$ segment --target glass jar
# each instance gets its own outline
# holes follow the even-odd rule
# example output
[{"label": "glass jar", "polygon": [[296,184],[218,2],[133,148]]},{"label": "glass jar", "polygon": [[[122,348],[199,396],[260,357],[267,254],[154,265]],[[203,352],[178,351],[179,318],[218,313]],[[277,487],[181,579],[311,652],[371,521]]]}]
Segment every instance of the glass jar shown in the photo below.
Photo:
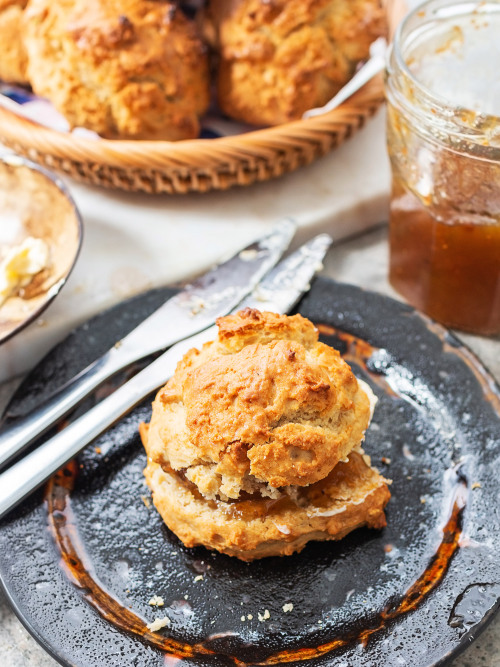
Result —
[{"label": "glass jar", "polygon": [[411,12],[398,28],[389,56],[386,74],[386,93],[388,105],[388,147],[392,172],[392,187],[390,207],[390,282],[413,305],[449,327],[489,335],[500,333],[500,0],[470,2],[430,0]]}]

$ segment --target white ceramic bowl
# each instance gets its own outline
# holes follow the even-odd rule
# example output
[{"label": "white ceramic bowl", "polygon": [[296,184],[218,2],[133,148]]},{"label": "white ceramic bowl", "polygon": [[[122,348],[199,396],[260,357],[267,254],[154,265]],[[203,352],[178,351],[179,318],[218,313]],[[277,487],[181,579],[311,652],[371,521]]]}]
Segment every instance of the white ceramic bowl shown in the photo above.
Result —
[{"label": "white ceramic bowl", "polygon": [[0,156],[0,258],[13,248],[18,248],[26,238],[31,237],[42,240],[44,249],[48,250],[48,258],[44,268],[35,275],[23,286],[16,289],[0,306],[0,344],[6,341],[39,316],[57,295],[65,283],[77,259],[81,246],[83,231],[82,220],[74,202],[63,182],[44,168],[18,156]]}]

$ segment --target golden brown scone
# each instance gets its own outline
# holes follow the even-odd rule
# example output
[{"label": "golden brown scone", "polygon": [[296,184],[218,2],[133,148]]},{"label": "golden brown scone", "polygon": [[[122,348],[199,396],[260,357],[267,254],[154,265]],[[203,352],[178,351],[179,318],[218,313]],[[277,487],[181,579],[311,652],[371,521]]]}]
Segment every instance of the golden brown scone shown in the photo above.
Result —
[{"label": "golden brown scone", "polygon": [[209,0],[204,33],[214,41],[219,55],[218,98],[221,109],[229,116],[248,123],[260,125],[276,125],[300,118],[307,109],[323,105],[351,78],[359,61],[368,58],[370,44],[386,30],[384,13],[379,0]]},{"label": "golden brown scone", "polygon": [[[339,463],[326,478],[308,487],[295,489],[295,493],[283,493],[277,500],[257,499],[228,502],[206,500],[197,490],[196,486],[174,471],[162,469],[157,463],[149,461],[145,473],[147,482],[152,491],[154,504],[168,527],[189,547],[201,545],[247,561],[270,556],[287,555],[301,551],[310,540],[338,540],[353,530],[362,526],[379,529],[386,525],[384,508],[390,497],[386,481],[370,466],[368,458],[360,451],[352,451],[346,463]],[[147,436],[145,428],[142,435]]]},{"label": "golden brown scone", "polygon": [[22,16],[28,0],[0,0],[0,79],[5,82],[25,84],[28,83],[26,70],[27,68],[27,57],[22,38]]},{"label": "golden brown scone", "polygon": [[208,107],[209,89],[207,55],[194,25],[173,3],[160,0],[101,0],[30,0],[24,16],[25,43],[29,58],[28,75],[35,92],[49,99],[66,118],[72,127],[79,126],[90,129],[107,138],[182,140],[197,137],[199,132],[199,117]]},{"label": "golden brown scone", "polygon": [[319,342],[314,325],[299,315],[288,317],[247,309],[235,315],[219,319],[219,340],[205,344],[201,351],[192,349],[178,365],[175,374],[156,397],[148,436],[145,443],[148,457],[155,462],[182,472],[206,498],[237,499],[242,491],[276,498],[280,487],[292,485],[305,486],[322,479],[361,442],[370,419],[370,402],[351,370],[337,351]]},{"label": "golden brown scone", "polygon": [[360,446],[376,400],[367,384],[358,382],[338,352],[318,341],[318,333],[313,324],[298,314],[291,317],[247,309],[218,320],[218,340],[205,344],[201,351],[192,348],[179,363],[173,377],[156,396],[150,425],[140,424],[140,435],[148,456],[145,474],[156,507],[170,529],[188,546],[202,545],[245,560],[299,552],[309,540],[337,540],[359,526],[385,527],[384,508],[390,496],[386,481],[370,465]]}]

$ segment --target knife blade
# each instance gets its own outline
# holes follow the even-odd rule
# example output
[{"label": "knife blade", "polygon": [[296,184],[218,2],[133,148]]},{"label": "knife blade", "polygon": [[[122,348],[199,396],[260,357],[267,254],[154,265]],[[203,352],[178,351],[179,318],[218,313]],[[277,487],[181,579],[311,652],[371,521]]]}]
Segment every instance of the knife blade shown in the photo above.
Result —
[{"label": "knife blade", "polygon": [[[155,390],[162,386],[175,370],[176,365],[185,352],[215,338],[218,328],[214,326],[180,342],[175,345],[108,397],[0,475],[0,518],[45,481],[83,448]],[[311,240],[273,269],[249,297],[241,302],[237,309],[257,306],[262,310],[269,310],[277,312],[288,312],[309,288],[311,279],[321,267],[321,262],[331,243],[331,238],[325,233]]]},{"label": "knife blade", "polygon": [[152,354],[165,349],[176,342],[208,327],[218,317],[226,314],[233,308],[256,286],[259,281],[278,261],[288,246],[295,231],[295,225],[290,219],[277,225],[267,234],[185,287],[182,291],[170,299],[103,355],[62,387],[38,408],[25,417],[7,425],[0,433],[0,469],[55,424],[97,387],[119,371]]}]

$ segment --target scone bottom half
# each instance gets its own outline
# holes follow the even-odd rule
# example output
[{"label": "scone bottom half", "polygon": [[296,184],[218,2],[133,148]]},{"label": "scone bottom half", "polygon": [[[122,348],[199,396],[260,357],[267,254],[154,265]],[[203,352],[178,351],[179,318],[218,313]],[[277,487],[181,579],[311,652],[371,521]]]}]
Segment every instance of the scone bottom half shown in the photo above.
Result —
[{"label": "scone bottom half", "polygon": [[309,540],[338,540],[357,527],[383,528],[386,524],[384,509],[390,496],[386,480],[372,467],[361,446],[376,400],[368,386],[357,379],[336,350],[320,342],[314,325],[300,315],[287,316],[249,309],[218,319],[218,339],[204,345],[201,350],[191,349],[178,364],[174,375],[158,393],[154,401],[150,425],[141,424],[140,433],[148,458],[145,474],[156,507],[166,524],[188,547],[201,545],[247,561],[267,556],[292,554],[301,550]]}]

